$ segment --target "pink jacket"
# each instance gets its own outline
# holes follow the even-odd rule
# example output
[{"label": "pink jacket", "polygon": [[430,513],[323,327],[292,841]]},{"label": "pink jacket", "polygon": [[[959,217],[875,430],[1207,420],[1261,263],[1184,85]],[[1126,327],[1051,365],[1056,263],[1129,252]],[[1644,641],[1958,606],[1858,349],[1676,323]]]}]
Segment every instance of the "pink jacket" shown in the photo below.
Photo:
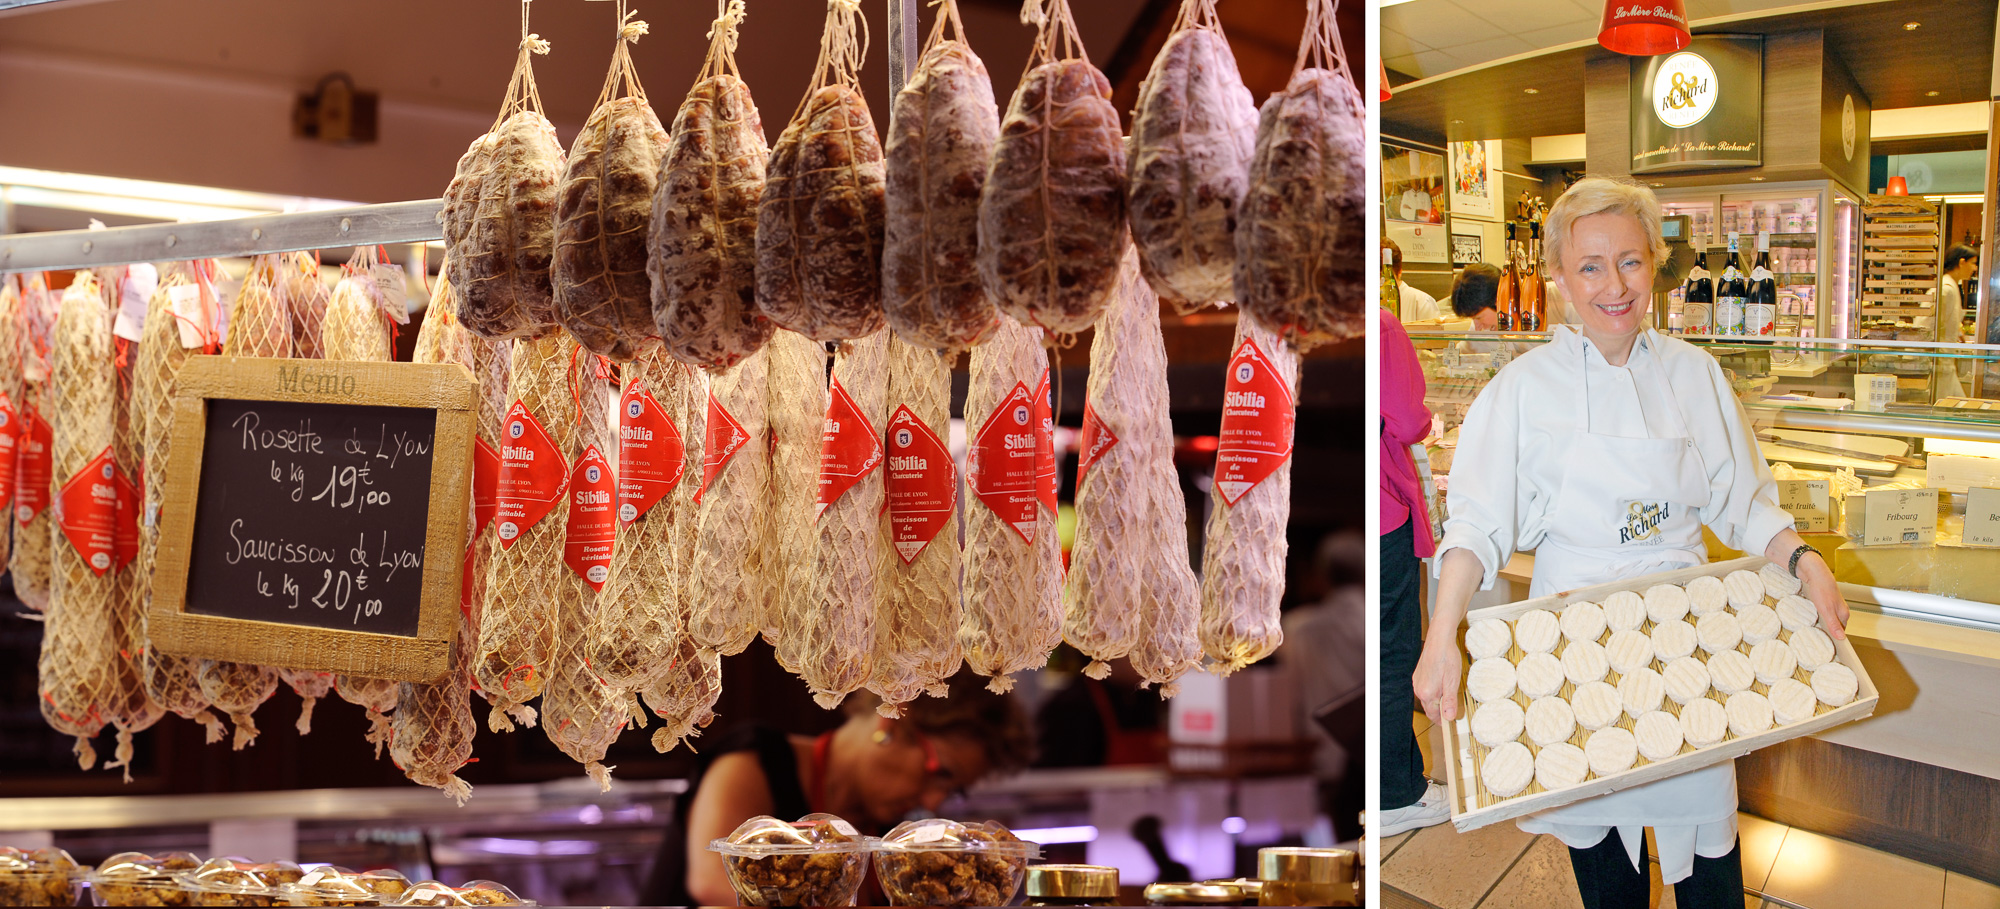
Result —
[{"label": "pink jacket", "polygon": [[1435,542],[1410,446],[1422,440],[1429,432],[1432,415],[1424,404],[1426,386],[1417,354],[1398,316],[1378,306],[1378,325],[1381,341],[1380,403],[1381,407],[1380,498],[1381,532],[1386,533],[1399,528],[1414,517],[1413,533],[1416,556],[1426,559],[1435,553]]}]

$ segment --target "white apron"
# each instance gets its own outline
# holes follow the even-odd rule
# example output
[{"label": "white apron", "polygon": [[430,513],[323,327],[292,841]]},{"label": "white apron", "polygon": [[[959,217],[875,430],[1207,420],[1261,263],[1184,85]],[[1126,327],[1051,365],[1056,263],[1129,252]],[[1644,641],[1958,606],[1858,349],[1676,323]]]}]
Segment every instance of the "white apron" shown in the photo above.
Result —
[{"label": "white apron", "polygon": [[[1590,432],[1588,343],[1580,353],[1577,405],[1581,423],[1564,458],[1563,478],[1549,517],[1549,531],[1536,551],[1531,598],[1707,562],[1697,510],[1708,505],[1710,497],[1708,475],[1670,386],[1664,389],[1671,406],[1671,432],[1660,438],[1627,438]],[[1578,850],[1595,846],[1615,827],[1635,868],[1643,868],[1644,827],[1653,827],[1664,883],[1675,883],[1691,874],[1693,855],[1726,856],[1736,841],[1737,792],[1733,761],[1538,813],[1521,819],[1517,826],[1530,833],[1549,833]]]}]

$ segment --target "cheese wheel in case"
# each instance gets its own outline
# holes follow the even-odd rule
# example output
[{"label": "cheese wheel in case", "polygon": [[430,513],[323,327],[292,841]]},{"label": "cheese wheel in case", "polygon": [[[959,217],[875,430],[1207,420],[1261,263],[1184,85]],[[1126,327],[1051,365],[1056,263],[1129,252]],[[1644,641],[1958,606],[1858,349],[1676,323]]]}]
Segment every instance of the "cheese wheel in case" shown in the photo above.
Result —
[{"label": "cheese wheel in case", "polygon": [[1472,624],[1467,631],[1466,640],[1467,650],[1475,660],[1503,656],[1512,646],[1512,631],[1503,619],[1484,619]]},{"label": "cheese wheel in case", "polygon": [[1788,677],[1769,686],[1767,698],[1776,722],[1787,725],[1811,718],[1816,713],[1817,699],[1812,690],[1805,684]]},{"label": "cheese wheel in case", "polygon": [[1669,622],[1681,619],[1686,616],[1689,610],[1689,599],[1685,590],[1677,586],[1664,584],[1651,587],[1646,591],[1644,599],[1648,618],[1655,623]]},{"label": "cheese wheel in case", "polygon": [[1560,633],[1558,621],[1554,614],[1546,610],[1528,610],[1517,619],[1514,628],[1514,640],[1523,651],[1530,653],[1544,653],[1553,651],[1558,642]]},{"label": "cheese wheel in case", "polygon": [[1490,748],[1518,739],[1524,730],[1525,716],[1523,709],[1512,699],[1500,699],[1478,705],[1472,716],[1471,729],[1476,740]]},{"label": "cheese wheel in case", "polygon": [[1805,597],[1793,595],[1779,599],[1775,607],[1776,612],[1784,629],[1793,631],[1816,626],[1818,618],[1818,611],[1811,601]]},{"label": "cheese wheel in case", "polygon": [[1790,648],[1785,642],[1773,639],[1756,645],[1751,650],[1750,658],[1753,670],[1758,680],[1768,685],[1792,676],[1796,668],[1796,659]]},{"label": "cheese wheel in case", "polygon": [[1635,630],[1640,628],[1646,619],[1646,609],[1644,601],[1639,594],[1629,591],[1618,591],[1605,598],[1602,604],[1608,627],[1614,631]]},{"label": "cheese wheel in case", "polygon": [[1566,742],[1560,742],[1542,748],[1535,756],[1535,780],[1546,790],[1554,790],[1576,785],[1584,780],[1589,769],[1589,761],[1582,749]]},{"label": "cheese wheel in case", "polygon": [[1711,654],[1734,650],[1741,641],[1741,628],[1737,617],[1727,612],[1719,612],[1699,617],[1696,625],[1697,640],[1701,651]]},{"label": "cheese wheel in case", "polygon": [[1802,588],[1802,582],[1777,563],[1768,563],[1759,569],[1758,574],[1767,595],[1775,599],[1798,593]]},{"label": "cheese wheel in case", "polygon": [[1574,718],[1577,724],[1588,730],[1597,730],[1616,723],[1623,711],[1622,702],[1618,693],[1611,685],[1602,681],[1594,681],[1578,686],[1569,698]]},{"label": "cheese wheel in case", "polygon": [[1792,632],[1788,642],[1799,667],[1811,671],[1815,670],[1833,660],[1835,651],[1833,643],[1825,632],[1815,627],[1807,627]]},{"label": "cheese wheel in case", "polygon": [[1509,797],[1522,791],[1533,781],[1535,770],[1535,760],[1528,748],[1520,742],[1507,742],[1491,750],[1480,767],[1480,778],[1489,792],[1498,797]]},{"label": "cheese wheel in case", "polygon": [[1591,640],[1572,640],[1565,647],[1561,659],[1565,675],[1572,684],[1581,685],[1603,679],[1608,669],[1607,659],[1602,646]]},{"label": "cheese wheel in case", "polygon": [[1852,671],[1840,663],[1829,663],[1811,673],[1811,687],[1819,701],[1833,707],[1840,707],[1852,702],[1857,692],[1858,680]]},{"label": "cheese wheel in case", "polygon": [[1601,777],[1629,769],[1636,762],[1637,746],[1635,734],[1620,727],[1612,726],[1593,731],[1584,748],[1591,772]]},{"label": "cheese wheel in case", "polygon": [[1776,638],[1781,628],[1780,620],[1776,613],[1769,607],[1760,604],[1741,608],[1736,613],[1743,638],[1743,642],[1754,645]]},{"label": "cheese wheel in case", "polygon": [[1636,719],[1649,712],[1657,711],[1664,697],[1664,682],[1661,674],[1650,668],[1641,668],[1622,676],[1618,689],[1626,714]]},{"label": "cheese wheel in case", "polygon": [[1724,610],[1728,604],[1722,579],[1711,576],[1704,576],[1693,579],[1685,587],[1690,603],[1690,611],[1698,617],[1716,613]]},{"label": "cheese wheel in case", "polygon": [[1683,745],[1683,731],[1679,719],[1667,712],[1655,710],[1638,717],[1634,726],[1634,734],[1639,752],[1650,761],[1657,761],[1677,754]]},{"label": "cheese wheel in case", "polygon": [[1677,703],[1684,705],[1701,698],[1710,687],[1711,679],[1705,664],[1693,657],[1689,656],[1670,661],[1666,666],[1663,676],[1667,696]]},{"label": "cheese wheel in case", "polygon": [[1684,620],[1670,620],[1656,624],[1651,631],[1655,657],[1663,663],[1693,654],[1696,646],[1695,628]]},{"label": "cheese wheel in case", "polygon": [[1686,743],[1698,747],[1705,747],[1722,740],[1727,728],[1726,712],[1721,704],[1705,698],[1698,698],[1682,707],[1680,717],[1683,737]]},{"label": "cheese wheel in case", "polygon": [[1736,570],[1724,578],[1724,589],[1729,603],[1739,609],[1751,605],[1761,604],[1764,596],[1764,583],[1757,573],[1745,570]]},{"label": "cheese wheel in case", "polygon": [[1739,737],[1745,737],[1763,732],[1772,727],[1773,711],[1771,704],[1764,696],[1754,691],[1746,690],[1728,696],[1725,708],[1731,733]]},{"label": "cheese wheel in case", "polygon": [[1534,699],[1526,710],[1525,725],[1529,738],[1539,746],[1545,746],[1566,740],[1575,732],[1574,716],[1570,705],[1560,697],[1549,696]]},{"label": "cheese wheel in case", "polygon": [[1713,687],[1725,694],[1732,694],[1749,688],[1755,679],[1749,658],[1739,650],[1727,650],[1710,656],[1706,663]]},{"label": "cheese wheel in case", "polygon": [[1614,631],[1605,647],[1607,661],[1611,670],[1623,674],[1650,665],[1654,658],[1652,643],[1650,637],[1640,630],[1627,630]]},{"label": "cheese wheel in case", "polygon": [[1466,686],[1467,693],[1476,701],[1483,703],[1508,697],[1513,693],[1516,683],[1514,665],[1503,658],[1495,657],[1475,661],[1468,671]]},{"label": "cheese wheel in case", "polygon": [[1584,601],[1571,604],[1564,609],[1559,617],[1559,625],[1563,635],[1568,640],[1574,642],[1586,641],[1595,642],[1601,637],[1606,627],[1605,611],[1596,603]]},{"label": "cheese wheel in case", "polygon": [[1561,661],[1551,653],[1531,653],[1522,659],[1517,668],[1517,683],[1520,690],[1531,698],[1547,697],[1559,691],[1565,679],[1565,674]]}]

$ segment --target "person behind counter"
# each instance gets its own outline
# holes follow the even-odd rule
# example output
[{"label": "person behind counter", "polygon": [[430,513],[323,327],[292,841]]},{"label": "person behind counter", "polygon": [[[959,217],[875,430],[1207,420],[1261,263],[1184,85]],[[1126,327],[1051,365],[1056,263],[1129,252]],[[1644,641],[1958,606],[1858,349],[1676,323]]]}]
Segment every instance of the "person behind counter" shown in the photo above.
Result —
[{"label": "person behind counter", "polygon": [[1382,238],[1382,248],[1390,252],[1394,279],[1396,281],[1402,308],[1399,318],[1405,322],[1434,321],[1440,317],[1439,307],[1434,297],[1403,282],[1403,255],[1398,244],[1388,238]]},{"label": "person behind counter", "polygon": [[[1965,336],[1964,284],[1978,272],[1978,252],[1970,246],[1959,244],[1951,247],[1944,256],[1939,311],[1944,317],[1941,321],[1937,340],[1942,343],[1959,343],[1977,340]],[[1948,361],[1939,366],[1939,398],[1964,396],[1964,382],[1969,380],[1971,362]]]},{"label": "person behind counter", "polygon": [[1503,273],[1498,267],[1485,263],[1473,263],[1465,267],[1454,280],[1450,295],[1452,309],[1458,317],[1472,320],[1474,331],[1495,331],[1498,325],[1497,296]]},{"label": "person behind counter", "polygon": [[[1512,361],[1480,392],[1462,424],[1437,568],[1437,601],[1413,686],[1425,712],[1440,723],[1455,719],[1463,665],[1457,639],[1474,588],[1491,589],[1499,570],[1516,550],[1536,551],[1530,597],[1704,563],[1703,525],[1736,550],[1760,553],[1797,575],[1831,636],[1841,639],[1848,612],[1827,563],[1796,534],[1740,405],[1718,363],[1702,349],[1646,327],[1654,275],[1666,254],[1659,202],[1650,190],[1626,179],[1584,178],[1563,194],[1547,216],[1547,263],[1581,321],[1580,329],[1555,325],[1550,342]],[[1516,822],[1525,832],[1553,834],[1567,845],[1584,905],[1612,909],[1648,905],[1643,829],[1652,826],[1664,883],[1675,884],[1677,905],[1689,909],[1738,905],[1742,895],[1735,767],[1729,762],[1531,815]],[[1645,504],[1647,527],[1633,521]]]},{"label": "person behind counter", "polygon": [[919,697],[904,706],[902,719],[892,720],[876,715],[877,700],[860,692],[849,697],[842,708],[848,718],[842,726],[816,737],[787,734],[770,726],[751,725],[712,742],[696,741],[701,762],[690,776],[688,793],[679,801],[640,902],[645,905],[734,905],[737,899],[720,856],[707,850],[711,840],[727,836],[751,816],[770,815],[789,821],[814,812],[828,812],[854,823],[865,834],[880,835],[919,809],[934,814],[947,798],[989,775],[1010,773],[1027,766],[1033,750],[1033,730],[1014,696],[987,692],[986,679],[964,671],[952,679],[947,698]]}]

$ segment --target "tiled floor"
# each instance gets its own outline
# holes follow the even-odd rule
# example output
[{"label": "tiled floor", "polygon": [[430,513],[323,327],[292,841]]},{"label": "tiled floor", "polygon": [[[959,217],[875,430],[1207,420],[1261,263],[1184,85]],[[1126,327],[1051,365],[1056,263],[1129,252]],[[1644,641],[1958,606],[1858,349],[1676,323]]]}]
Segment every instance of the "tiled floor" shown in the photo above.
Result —
[{"label": "tiled floor", "polygon": [[[1748,814],[1738,815],[1746,887],[1771,899],[1746,893],[1745,909],[1878,909],[1882,907],[1954,909],[2000,909],[2000,887],[1863,846],[1793,828]],[[1381,848],[1384,904],[1442,909],[1575,909],[1580,905],[1565,849],[1557,839],[1523,833],[1511,823],[1499,823],[1461,835],[1449,823],[1385,839]],[[1430,769],[1437,731],[1419,714],[1413,723]],[[1652,867],[1655,909],[1674,907],[1672,889],[1659,887],[1657,864]]]}]

